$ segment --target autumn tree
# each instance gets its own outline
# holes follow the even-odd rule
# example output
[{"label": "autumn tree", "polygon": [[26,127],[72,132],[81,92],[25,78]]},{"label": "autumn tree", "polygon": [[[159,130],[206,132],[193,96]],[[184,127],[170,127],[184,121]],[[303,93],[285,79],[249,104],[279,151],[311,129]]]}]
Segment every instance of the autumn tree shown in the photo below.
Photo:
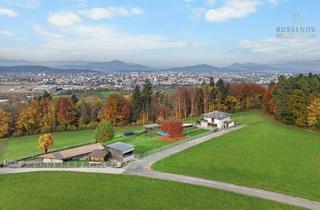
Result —
[{"label": "autumn tree", "polygon": [[311,127],[315,127],[320,128],[320,97],[314,96],[313,95],[309,97],[309,104],[306,109],[307,121],[308,126]]},{"label": "autumn tree", "polygon": [[210,96],[213,90],[213,87],[211,85],[207,84],[202,84],[201,88],[203,96],[203,101],[204,111],[205,113],[209,111],[210,103]]},{"label": "autumn tree", "polygon": [[100,119],[99,120],[100,111],[102,107],[102,101],[99,97],[93,96],[88,96],[90,97],[85,97],[80,99],[77,103],[76,106],[79,116],[79,127],[82,128],[94,128],[99,121]]},{"label": "autumn tree", "polygon": [[117,123],[121,123],[122,117],[123,106],[129,102],[122,96],[117,94],[113,94],[106,98],[106,99],[103,105],[102,114],[102,119],[106,121],[110,121],[112,124],[116,125]]},{"label": "autumn tree", "polygon": [[130,123],[132,119],[132,107],[130,102],[128,101],[122,106],[121,111],[121,113],[122,119],[124,123]]},{"label": "autumn tree", "polygon": [[56,102],[56,118],[58,123],[68,130],[70,130],[71,126],[75,123],[76,115],[76,107],[72,99],[67,97],[59,97]]},{"label": "autumn tree", "polygon": [[107,121],[104,121],[99,123],[95,131],[95,136],[96,142],[102,143],[106,143],[108,141],[112,140],[115,134],[115,132],[111,122]]},{"label": "autumn tree", "polygon": [[10,128],[10,114],[6,112],[0,107],[0,138],[5,137],[7,136]]},{"label": "autumn tree", "polygon": [[299,126],[304,127],[306,126],[306,116],[305,112],[307,107],[308,99],[304,92],[303,91],[299,89],[294,89],[291,94],[288,98],[287,105],[289,113],[292,115],[293,122]]},{"label": "autumn tree", "polygon": [[183,122],[179,119],[173,119],[169,120],[166,120],[161,123],[161,130],[166,133],[167,133],[170,138],[172,138],[179,137],[183,131]]},{"label": "autumn tree", "polygon": [[47,154],[49,148],[50,148],[54,146],[54,138],[52,134],[44,134],[40,136],[38,140],[38,145],[39,149],[43,150],[45,154],[46,153]]},{"label": "autumn tree", "polygon": [[39,132],[39,126],[37,122],[37,111],[36,107],[32,106],[32,104],[31,104],[24,106],[19,112],[16,124],[15,135],[32,134]]}]

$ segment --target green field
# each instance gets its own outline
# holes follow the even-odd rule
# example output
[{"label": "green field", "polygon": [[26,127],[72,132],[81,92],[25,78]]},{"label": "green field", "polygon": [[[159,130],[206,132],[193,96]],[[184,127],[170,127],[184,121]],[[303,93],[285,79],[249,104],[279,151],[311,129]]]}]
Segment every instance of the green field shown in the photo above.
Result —
[{"label": "green field", "polygon": [[104,99],[111,95],[111,94],[118,93],[117,91],[101,91],[103,92],[98,92],[98,96],[102,99]]},{"label": "green field", "polygon": [[[143,126],[134,126],[136,127],[120,128],[116,128],[116,133],[114,139],[107,143],[113,143],[119,141],[129,143],[135,145],[135,152],[139,154],[170,144],[169,142],[161,141],[155,132],[155,131],[148,132],[144,134],[137,136],[124,137],[123,134],[124,131],[129,130],[139,132],[143,131]],[[7,152],[5,154],[4,159],[19,159],[28,157],[40,154],[40,151],[37,146],[39,135],[33,135],[27,136],[13,138],[9,139],[8,144]],[[52,151],[63,149],[79,145],[82,145],[95,142],[94,137],[94,130],[81,130],[79,131],[61,132],[57,132],[53,133],[55,138],[54,147],[49,150],[49,152]],[[183,135],[187,137],[192,137],[196,135],[200,135],[205,133],[209,131],[202,129],[186,129]]]},{"label": "green field", "polygon": [[293,207],[259,199],[197,186],[132,176],[76,173],[62,172],[43,172],[41,173],[31,173],[4,175],[0,175],[0,208],[5,210],[30,209],[35,210],[39,209],[43,210],[56,209],[62,210],[83,209],[109,209],[120,210],[135,209],[140,210],[173,209],[177,210],[182,209],[186,210],[191,209],[220,209],[256,209],[299,209]]},{"label": "green field", "polygon": [[315,200],[320,200],[320,133],[309,131],[295,127],[283,125],[275,121],[261,112],[251,112],[233,115],[236,120],[246,125],[246,127],[192,148],[167,158],[157,163],[152,167],[156,170],[188,175],[227,182],[270,190],[303,197]]}]

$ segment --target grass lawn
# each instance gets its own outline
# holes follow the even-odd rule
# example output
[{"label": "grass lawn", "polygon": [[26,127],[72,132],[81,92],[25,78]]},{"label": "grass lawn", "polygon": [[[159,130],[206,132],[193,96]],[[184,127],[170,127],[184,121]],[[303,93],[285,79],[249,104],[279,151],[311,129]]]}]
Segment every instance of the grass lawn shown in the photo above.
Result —
[{"label": "grass lawn", "polygon": [[[108,144],[120,141],[128,143],[135,145],[135,153],[141,154],[148,151],[170,144],[170,142],[161,141],[155,132],[157,131],[153,131],[137,136],[124,137],[122,133],[126,130],[136,131],[138,132],[143,130],[143,126],[134,126],[136,127],[124,128],[116,128],[116,133],[114,139],[110,142]],[[19,159],[39,154],[41,152],[37,146],[39,135],[32,135],[30,136],[26,136],[13,138],[9,139],[8,144],[7,152],[5,154],[4,159]],[[55,138],[54,147],[49,150],[49,152],[74,146],[81,145],[89,143],[94,143],[94,130],[80,130],[82,131],[58,132],[54,132],[53,134]],[[204,134],[209,131],[202,129],[186,129],[183,135],[187,137],[192,137],[196,135]]]},{"label": "grass lawn", "polygon": [[[29,136],[25,136],[12,138],[8,140],[8,146],[7,151],[5,154],[4,159],[11,159],[27,157],[39,154],[40,152],[37,145],[38,141],[39,135],[31,135]],[[82,131],[60,132],[54,132],[53,134],[55,138],[54,147],[49,150],[50,151],[67,148],[73,146],[85,144],[94,142],[94,137],[93,130],[80,130]]]},{"label": "grass lawn", "polygon": [[95,174],[60,172],[43,172],[39,173],[31,173],[4,175],[0,175],[0,208],[9,210],[24,209],[40,210],[57,209],[114,209],[125,210],[129,209],[133,210],[154,209],[185,209],[211,209],[238,209],[299,209],[297,208],[259,199],[197,186],[132,176]]},{"label": "grass lawn", "polygon": [[308,198],[320,201],[320,133],[306,130],[295,127],[283,125],[275,121],[261,112],[256,112],[242,113],[234,115],[235,120],[247,125],[246,127],[202,144],[162,160],[152,167],[156,170],[188,175],[227,182],[260,188]]}]

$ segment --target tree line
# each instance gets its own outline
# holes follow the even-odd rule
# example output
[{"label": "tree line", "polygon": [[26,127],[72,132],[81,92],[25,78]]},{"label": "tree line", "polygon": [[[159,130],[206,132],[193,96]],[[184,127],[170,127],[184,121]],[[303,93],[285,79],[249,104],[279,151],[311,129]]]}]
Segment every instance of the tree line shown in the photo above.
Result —
[{"label": "tree line", "polygon": [[293,124],[305,128],[320,129],[320,76],[310,73],[309,75],[303,75],[293,76],[288,78],[284,76],[280,76],[277,83],[271,83],[269,87],[266,91],[264,97],[264,102],[265,110],[269,113],[273,115],[279,120],[284,123],[289,124]]},{"label": "tree line", "polygon": [[79,98],[74,95],[71,97],[63,97],[53,98],[50,94],[46,93],[33,99],[29,102],[19,106],[15,110],[14,106],[5,106],[0,108],[0,137],[5,137],[27,135],[42,133],[49,133],[55,131],[68,131],[80,129],[94,129],[102,121],[108,121],[114,126],[122,126],[134,124],[143,124],[151,122],[161,122],[164,120],[172,118],[185,118],[216,110],[231,112],[243,111],[261,108],[266,89],[261,85],[249,83],[228,83],[220,79],[216,84],[213,78],[210,78],[210,82],[193,87],[178,87],[172,91],[156,91],[150,81],[146,80],[142,86],[136,86],[129,96],[115,93],[103,100],[96,96],[88,96]]}]

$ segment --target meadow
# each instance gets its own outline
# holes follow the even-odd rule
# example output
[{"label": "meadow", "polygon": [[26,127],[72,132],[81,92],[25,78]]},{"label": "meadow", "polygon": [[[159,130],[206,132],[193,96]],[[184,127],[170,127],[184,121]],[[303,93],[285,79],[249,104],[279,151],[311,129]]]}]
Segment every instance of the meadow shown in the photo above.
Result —
[{"label": "meadow", "polygon": [[169,157],[160,161],[153,165],[153,169],[166,172],[181,174],[199,177],[247,186],[255,187],[316,200],[320,201],[320,133],[291,126],[281,124],[265,114],[259,111],[234,114],[233,118],[244,125],[245,127],[233,132],[204,143]]},{"label": "meadow", "polygon": [[91,174],[63,172],[41,172],[35,173],[13,174],[0,176],[0,208],[13,210],[20,209],[46,210],[53,209],[69,210],[76,209],[112,209],[123,210],[130,209],[134,210],[153,209],[182,209],[186,210],[191,209],[217,209],[221,210],[226,209],[235,209],[239,210],[244,209],[299,209],[294,207],[255,198],[203,187],[140,177],[121,175]]},{"label": "meadow", "polygon": [[[115,136],[108,144],[120,141],[123,142],[135,145],[135,153],[140,155],[151,150],[159,148],[167,145],[172,143],[169,142],[161,141],[156,133],[157,130],[146,132],[139,135],[124,137],[123,132],[128,130],[136,132],[138,134],[144,130],[143,126],[134,126],[132,127],[127,127],[115,128]],[[3,158],[6,159],[20,159],[38,155],[42,153],[37,146],[39,135],[31,135],[29,136],[25,136],[12,138],[8,140],[8,146],[5,154]],[[95,143],[94,130],[78,130],[80,131],[58,132],[54,132],[53,135],[55,139],[54,146],[48,151],[50,152],[68,148],[92,143]],[[184,131],[183,135],[187,138],[193,137],[197,135],[201,135],[209,131],[202,129],[189,128]]]}]

